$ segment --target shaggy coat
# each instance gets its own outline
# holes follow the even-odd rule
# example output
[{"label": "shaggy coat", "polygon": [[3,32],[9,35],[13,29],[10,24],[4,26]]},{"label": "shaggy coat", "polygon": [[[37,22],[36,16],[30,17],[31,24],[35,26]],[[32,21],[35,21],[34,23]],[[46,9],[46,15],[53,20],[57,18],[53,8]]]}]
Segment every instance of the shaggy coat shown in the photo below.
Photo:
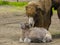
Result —
[{"label": "shaggy coat", "polygon": [[36,1],[29,2],[27,6],[26,7],[26,13],[28,17],[33,17],[35,25],[34,23],[35,28],[36,27],[42,27],[46,29],[49,29],[49,27],[51,23],[51,15],[52,17],[51,13],[52,9],[51,11],[51,3],[52,5],[51,0],[40,0],[38,1],[34,2]]}]

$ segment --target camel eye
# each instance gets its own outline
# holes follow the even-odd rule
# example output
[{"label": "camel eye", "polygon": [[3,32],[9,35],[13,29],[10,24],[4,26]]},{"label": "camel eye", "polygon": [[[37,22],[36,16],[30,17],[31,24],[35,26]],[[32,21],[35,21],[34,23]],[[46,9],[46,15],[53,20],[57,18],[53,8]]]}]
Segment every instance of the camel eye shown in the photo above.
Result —
[{"label": "camel eye", "polygon": [[26,10],[28,7],[29,6],[26,6]]}]

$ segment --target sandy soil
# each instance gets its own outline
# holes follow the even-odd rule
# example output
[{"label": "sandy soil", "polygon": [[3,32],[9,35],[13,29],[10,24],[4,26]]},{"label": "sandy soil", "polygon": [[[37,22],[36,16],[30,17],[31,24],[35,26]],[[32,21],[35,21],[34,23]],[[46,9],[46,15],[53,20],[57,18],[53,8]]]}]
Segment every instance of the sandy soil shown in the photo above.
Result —
[{"label": "sandy soil", "polygon": [[23,9],[23,11],[15,8],[16,7],[4,6],[0,6],[0,45],[60,45],[60,24],[59,20],[57,16],[57,13],[54,13],[53,17],[52,15],[52,23],[49,29],[49,31],[53,34],[54,38],[53,36],[53,41],[49,43],[19,43],[19,39],[21,35],[21,30],[20,25],[22,22],[26,22],[28,19],[26,15],[25,17],[25,13]]}]

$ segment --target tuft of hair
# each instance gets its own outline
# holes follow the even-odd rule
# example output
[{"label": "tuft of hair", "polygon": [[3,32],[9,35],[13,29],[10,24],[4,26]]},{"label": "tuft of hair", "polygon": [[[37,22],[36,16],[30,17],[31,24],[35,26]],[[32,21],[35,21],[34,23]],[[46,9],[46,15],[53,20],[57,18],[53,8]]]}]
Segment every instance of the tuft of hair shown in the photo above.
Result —
[{"label": "tuft of hair", "polygon": [[36,2],[32,1],[28,3],[28,5]]}]

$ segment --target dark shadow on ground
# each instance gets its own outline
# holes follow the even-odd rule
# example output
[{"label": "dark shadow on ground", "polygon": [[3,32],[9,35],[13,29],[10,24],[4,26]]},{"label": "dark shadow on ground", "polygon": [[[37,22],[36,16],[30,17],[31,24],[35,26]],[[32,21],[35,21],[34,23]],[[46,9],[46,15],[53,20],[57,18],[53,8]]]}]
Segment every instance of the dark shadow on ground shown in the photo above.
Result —
[{"label": "dark shadow on ground", "polygon": [[52,35],[53,38],[56,39],[60,38],[60,34],[59,34]]}]

